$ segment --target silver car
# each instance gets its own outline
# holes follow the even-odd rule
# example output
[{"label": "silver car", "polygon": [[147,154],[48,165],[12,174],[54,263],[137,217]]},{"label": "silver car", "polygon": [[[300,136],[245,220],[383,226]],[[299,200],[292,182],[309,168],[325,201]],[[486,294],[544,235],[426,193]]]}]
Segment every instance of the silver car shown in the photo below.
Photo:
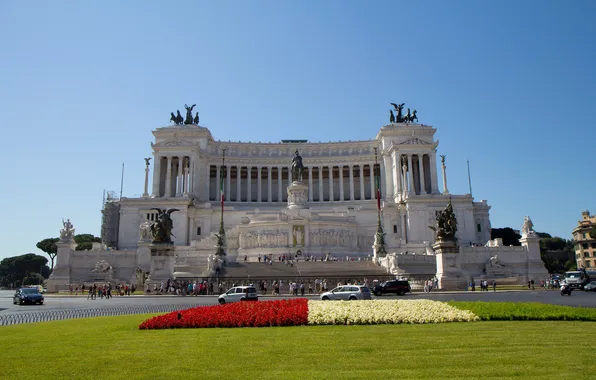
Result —
[{"label": "silver car", "polygon": [[343,285],[329,291],[321,294],[320,297],[321,300],[371,300],[371,294],[370,290],[367,286],[359,285]]}]

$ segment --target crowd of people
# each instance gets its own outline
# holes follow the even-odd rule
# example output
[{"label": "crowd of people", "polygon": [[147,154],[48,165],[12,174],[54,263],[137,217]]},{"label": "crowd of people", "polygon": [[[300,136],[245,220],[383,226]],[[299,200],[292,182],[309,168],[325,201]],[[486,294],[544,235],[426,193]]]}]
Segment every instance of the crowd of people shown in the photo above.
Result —
[{"label": "crowd of people", "polygon": [[[112,298],[112,283],[107,283],[87,285],[86,286],[84,282],[79,288],[79,284],[69,284],[69,291],[70,295],[78,296],[80,291],[81,295],[87,294],[87,299],[95,300],[98,296],[101,299],[105,298],[108,299]],[[118,284],[115,286],[116,290],[116,294],[120,296],[130,296],[135,292],[136,288],[136,284]]]}]

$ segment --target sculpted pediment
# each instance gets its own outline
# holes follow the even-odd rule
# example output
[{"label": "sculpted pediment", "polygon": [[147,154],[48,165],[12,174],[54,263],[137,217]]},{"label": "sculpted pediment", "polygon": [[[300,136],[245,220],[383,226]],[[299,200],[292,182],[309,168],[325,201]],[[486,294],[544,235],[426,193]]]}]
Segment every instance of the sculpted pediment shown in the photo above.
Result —
[{"label": "sculpted pediment", "polygon": [[398,144],[399,145],[430,145],[433,143],[417,138],[418,137],[414,137]]},{"label": "sculpted pediment", "polygon": [[194,144],[188,141],[186,141],[178,139],[169,139],[171,140],[167,140],[154,144],[151,145],[154,147],[173,147],[190,146],[194,146]]}]

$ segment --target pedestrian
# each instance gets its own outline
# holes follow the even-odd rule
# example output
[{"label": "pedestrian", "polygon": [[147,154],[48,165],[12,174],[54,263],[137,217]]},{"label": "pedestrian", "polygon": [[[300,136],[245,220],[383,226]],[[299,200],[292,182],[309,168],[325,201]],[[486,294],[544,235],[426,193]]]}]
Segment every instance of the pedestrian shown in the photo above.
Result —
[{"label": "pedestrian", "polygon": [[493,280],[492,283],[493,291],[496,292],[496,288],[497,284],[495,280]]}]

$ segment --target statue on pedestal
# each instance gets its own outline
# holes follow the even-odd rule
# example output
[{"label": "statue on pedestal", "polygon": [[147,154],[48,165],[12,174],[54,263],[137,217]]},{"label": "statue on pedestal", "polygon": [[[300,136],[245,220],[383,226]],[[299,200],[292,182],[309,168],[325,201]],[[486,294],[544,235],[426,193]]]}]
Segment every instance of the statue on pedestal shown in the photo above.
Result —
[{"label": "statue on pedestal", "polygon": [[450,200],[447,206],[444,210],[438,212],[436,218],[436,226],[428,226],[432,229],[436,232],[437,241],[455,241],[455,235],[457,231],[457,223],[451,202]]},{"label": "statue on pedestal", "polygon": [[142,241],[149,240],[153,238],[152,229],[152,223],[148,220],[144,220],[140,225],[140,240]]},{"label": "statue on pedestal", "polygon": [[292,177],[294,181],[298,182],[302,182],[302,178],[304,167],[303,168],[302,158],[299,154],[299,150],[295,150],[295,155],[292,160],[291,171],[292,169]]},{"label": "statue on pedestal", "polygon": [[521,233],[522,231],[522,237],[530,236],[534,236],[537,234],[536,233],[533,228],[533,223],[530,218],[529,216],[525,216],[524,219],[524,224],[523,222]]},{"label": "statue on pedestal", "polygon": [[200,113],[196,112],[196,115],[193,121],[194,124],[197,125],[199,124],[199,114]]},{"label": "statue on pedestal", "polygon": [[72,223],[71,224],[70,219],[67,219],[67,221],[62,220],[63,225],[63,229],[60,230],[60,238],[63,240],[69,240],[73,239],[75,234],[75,230]]},{"label": "statue on pedestal", "polygon": [[172,234],[173,224],[171,217],[171,213],[177,211],[181,211],[178,209],[168,209],[170,210],[156,208],[152,208],[149,210],[157,210],[158,214],[157,221],[151,225],[151,231],[153,238],[152,243],[161,243],[172,244],[171,237],[172,236],[176,237]]}]

